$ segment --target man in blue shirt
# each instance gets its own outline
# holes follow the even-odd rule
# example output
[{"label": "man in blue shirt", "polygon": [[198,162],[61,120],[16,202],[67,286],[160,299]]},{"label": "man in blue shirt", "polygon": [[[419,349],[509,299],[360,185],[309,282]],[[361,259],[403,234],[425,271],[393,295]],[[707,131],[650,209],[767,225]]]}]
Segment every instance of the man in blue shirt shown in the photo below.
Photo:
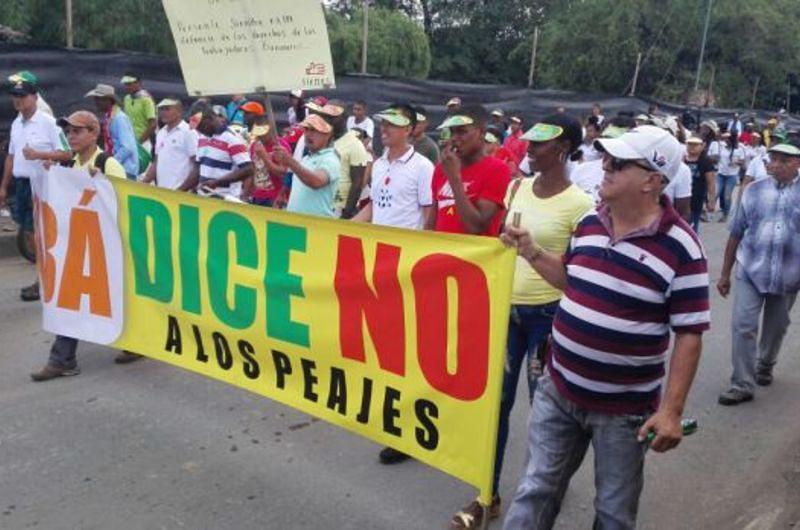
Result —
[{"label": "man in blue shirt", "polygon": [[[754,182],[746,188],[731,224],[718,289],[724,298],[731,290],[731,273],[735,261],[736,275],[732,322],[732,356],[733,372],[730,388],[718,396],[721,405],[736,405],[753,399],[755,384],[766,386],[771,384],[773,377],[772,373],[783,338],[790,323],[789,316],[800,286],[800,148],[790,144],[776,144],[769,149],[770,161],[767,167],[770,178]],[[762,310],[763,320],[760,341],[757,341]]]},{"label": "man in blue shirt", "polygon": [[92,97],[101,116],[101,138],[104,151],[112,155],[124,168],[128,179],[135,180],[140,173],[137,141],[132,124],[129,118],[122,110],[117,102],[114,87],[109,85],[98,84],[94,89],[86,93],[85,97]]}]

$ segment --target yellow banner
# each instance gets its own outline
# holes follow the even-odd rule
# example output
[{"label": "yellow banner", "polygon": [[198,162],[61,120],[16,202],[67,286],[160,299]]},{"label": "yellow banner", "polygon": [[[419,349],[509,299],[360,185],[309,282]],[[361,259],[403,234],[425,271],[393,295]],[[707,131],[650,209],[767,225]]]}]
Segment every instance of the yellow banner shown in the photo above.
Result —
[{"label": "yellow banner", "polygon": [[330,89],[336,86],[326,24],[321,0],[162,0],[175,42],[187,90],[190,95],[208,95],[276,91],[296,89]]},{"label": "yellow banner", "polygon": [[[514,256],[495,239],[403,230],[300,215],[179,193],[120,180],[92,179],[74,170],[57,170],[39,188],[39,233],[46,328],[63,333],[58,324],[73,315],[80,321],[80,338],[134,351],[260,394],[402,451],[479,488],[483,501],[490,499]],[[121,277],[121,288],[112,281]]]}]

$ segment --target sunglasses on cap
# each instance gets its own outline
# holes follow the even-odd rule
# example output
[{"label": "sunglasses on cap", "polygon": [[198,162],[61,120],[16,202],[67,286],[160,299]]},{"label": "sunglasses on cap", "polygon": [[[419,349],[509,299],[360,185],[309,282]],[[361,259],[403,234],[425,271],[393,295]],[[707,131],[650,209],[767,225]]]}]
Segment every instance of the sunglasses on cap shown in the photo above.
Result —
[{"label": "sunglasses on cap", "polygon": [[624,170],[627,166],[633,165],[651,172],[655,170],[644,162],[639,160],[631,159],[623,159],[612,156],[606,153],[603,159],[603,167],[606,167],[615,173]]}]

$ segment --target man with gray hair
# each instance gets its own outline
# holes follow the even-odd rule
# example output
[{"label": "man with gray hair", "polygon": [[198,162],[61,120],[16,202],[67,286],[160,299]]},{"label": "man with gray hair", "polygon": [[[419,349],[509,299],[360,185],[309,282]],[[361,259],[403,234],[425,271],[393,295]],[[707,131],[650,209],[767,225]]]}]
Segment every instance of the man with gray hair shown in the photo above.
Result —
[{"label": "man with gray hair", "polygon": [[[710,326],[707,261],[698,237],[662,195],[665,183],[674,178],[682,161],[683,148],[669,133],[653,126],[640,126],[616,138],[598,139],[594,146],[603,153],[604,177],[600,193],[603,203],[579,223],[564,256],[545,251],[526,230],[508,224],[502,236],[546,281],[564,292],[554,318],[546,372],[540,379],[530,415],[528,464],[503,527],[507,530],[552,529],[571,477],[580,465],[591,442],[595,457],[595,528],[634,529],[644,478],[644,459],[648,448],[661,453],[677,446],[682,438],[681,415],[700,358],[702,333]],[[671,332],[675,335],[665,392],[661,396]]]}]

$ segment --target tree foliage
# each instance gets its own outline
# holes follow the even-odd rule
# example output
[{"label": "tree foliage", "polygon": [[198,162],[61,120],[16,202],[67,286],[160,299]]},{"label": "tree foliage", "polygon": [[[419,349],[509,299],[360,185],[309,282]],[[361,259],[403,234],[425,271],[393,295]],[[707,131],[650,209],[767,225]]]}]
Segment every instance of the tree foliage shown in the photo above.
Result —
[{"label": "tree foliage", "polygon": [[[638,52],[643,55],[637,93],[681,101],[693,85],[701,42],[706,3],[695,0],[673,0],[666,2],[655,0],[594,0],[573,4],[550,17],[542,27],[538,81],[540,85],[586,91],[626,93],[630,87]],[[756,80],[760,78],[756,105],[775,106],[786,95],[787,75],[800,69],[800,45],[795,38],[785,38],[794,33],[800,21],[800,4],[794,0],[727,0],[713,2],[701,87],[708,88],[714,71],[714,91],[720,106],[749,106]],[[518,63],[519,49],[511,54]]]},{"label": "tree foliage", "polygon": [[[629,91],[638,53],[643,54],[637,93],[680,102],[693,86],[700,46],[706,1],[697,0],[370,0],[369,72],[386,75],[445,79],[454,81],[523,84],[527,81],[534,27],[540,26],[536,87],[623,94]],[[727,106],[749,106],[754,87],[758,86],[756,105],[770,107],[784,104],[787,88],[797,83],[795,75],[800,69],[800,40],[793,38],[800,23],[800,3],[796,0],[714,0],[701,86],[708,89],[712,75],[717,104]],[[106,0],[74,0],[75,46],[90,48],[118,48],[174,55],[175,48],[160,0],[117,0],[111,8]],[[0,24],[28,33],[32,42],[64,45],[63,0],[1,0]],[[337,72],[360,71],[363,12],[361,0],[326,0],[325,5],[333,58]],[[800,108],[800,97],[794,87],[793,109]]]},{"label": "tree foliage", "polygon": [[[116,0],[111,6],[107,1],[89,0],[74,0],[73,8],[74,43],[75,47],[136,50],[168,55],[175,55],[175,48],[170,29],[160,0]],[[26,32],[32,42],[63,46],[65,42],[64,0],[1,0],[0,5],[0,23]]]},{"label": "tree foliage", "polygon": [[[421,26],[400,11],[384,8],[370,8],[368,22],[368,73],[401,77],[424,78],[428,76],[431,64],[431,55],[428,40]],[[356,9],[350,14],[335,12],[329,12],[326,17],[335,71],[340,72],[351,72],[360,71],[363,28],[363,10]]]}]

